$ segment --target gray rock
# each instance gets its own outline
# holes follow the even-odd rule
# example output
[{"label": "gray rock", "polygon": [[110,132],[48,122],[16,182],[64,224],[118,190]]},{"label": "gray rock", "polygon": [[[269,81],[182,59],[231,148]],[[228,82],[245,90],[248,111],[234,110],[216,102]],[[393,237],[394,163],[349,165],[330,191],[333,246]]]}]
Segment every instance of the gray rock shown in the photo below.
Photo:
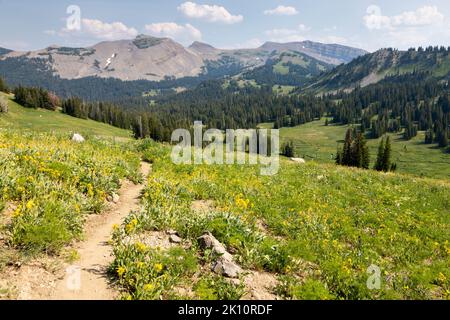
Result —
[{"label": "gray rock", "polygon": [[241,274],[243,270],[236,264],[231,261],[221,258],[216,261],[213,265],[212,270],[216,273],[220,275],[222,275],[229,278],[236,278]]},{"label": "gray rock", "polygon": [[178,236],[175,234],[171,234],[169,238],[170,242],[178,244],[182,242],[182,239]]},{"label": "gray rock", "polygon": [[198,238],[199,244],[202,249],[211,249],[215,254],[219,255],[224,259],[230,261],[234,260],[233,259],[232,255],[226,251],[225,247],[210,233],[208,233],[210,232],[206,233],[202,236]]}]

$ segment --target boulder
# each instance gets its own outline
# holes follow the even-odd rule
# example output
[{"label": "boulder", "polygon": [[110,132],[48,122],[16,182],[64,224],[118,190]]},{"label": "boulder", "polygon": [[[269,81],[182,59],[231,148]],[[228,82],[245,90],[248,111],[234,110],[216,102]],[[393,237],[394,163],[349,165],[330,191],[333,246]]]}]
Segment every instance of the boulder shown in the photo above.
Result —
[{"label": "boulder", "polygon": [[230,278],[238,278],[239,276],[243,271],[238,265],[231,261],[221,258],[220,257],[213,265],[212,270],[216,273],[223,276]]},{"label": "boulder", "polygon": [[198,241],[201,249],[208,249],[212,250],[215,254],[219,255],[224,259],[230,261],[234,260],[233,259],[232,255],[226,251],[225,247],[210,233],[208,232],[202,236],[198,238]]},{"label": "boulder", "polygon": [[112,195],[112,202],[114,202],[116,204],[119,202],[120,198],[118,194],[114,193]]},{"label": "boulder", "polygon": [[170,235],[169,239],[171,243],[173,243],[178,244],[182,242],[182,239],[178,236],[175,234],[171,234],[173,235]]},{"label": "boulder", "polygon": [[291,161],[293,161],[300,164],[304,164],[306,163],[305,159],[301,158],[291,158]]},{"label": "boulder", "polygon": [[85,141],[84,137],[77,133],[75,133],[72,137],[72,141],[79,143],[81,143],[85,142]]}]

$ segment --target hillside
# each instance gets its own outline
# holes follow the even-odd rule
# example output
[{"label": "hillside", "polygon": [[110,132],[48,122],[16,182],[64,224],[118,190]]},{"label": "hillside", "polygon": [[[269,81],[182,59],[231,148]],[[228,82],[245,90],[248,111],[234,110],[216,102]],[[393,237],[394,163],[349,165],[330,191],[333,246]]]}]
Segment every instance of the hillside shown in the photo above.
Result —
[{"label": "hillside", "polygon": [[120,129],[103,123],[75,118],[61,113],[58,111],[52,111],[41,109],[32,109],[23,107],[11,100],[11,95],[6,95],[0,92],[0,95],[8,96],[9,102],[9,111],[5,114],[0,114],[0,128],[7,129],[16,129],[27,130],[35,132],[72,133],[76,132],[86,136],[95,136],[107,138],[113,138],[128,139],[132,136],[130,131]]},{"label": "hillside", "polygon": [[11,52],[13,51],[5,48],[0,47],[0,55],[3,55]]},{"label": "hillside", "polygon": [[321,61],[311,57],[303,53],[295,51],[288,51],[268,60],[265,65],[244,73],[241,77],[246,80],[255,80],[257,84],[292,86],[301,86],[309,82],[315,77],[323,73],[332,69],[333,65]]},{"label": "hillside", "polygon": [[336,44],[325,44],[309,41],[303,41],[301,42],[280,43],[272,42],[267,42],[259,48],[263,50],[280,52],[289,51],[295,51],[303,53],[311,57],[328,64],[337,65],[344,63],[347,63],[360,56],[367,54],[367,51],[360,49],[350,47]]},{"label": "hillside", "polygon": [[308,89],[316,91],[327,91],[352,89],[358,86],[364,87],[382,80],[390,76],[400,75],[415,72],[419,73],[423,72],[428,74],[429,77],[440,79],[449,79],[450,75],[450,49],[442,48],[428,48],[425,50],[417,50],[401,51],[390,49],[382,49],[374,53],[368,54],[357,58],[348,64],[339,66],[318,78]]},{"label": "hillside", "polygon": [[335,65],[350,61],[354,58],[367,52],[355,48],[310,42],[292,43],[267,43],[256,49],[238,49],[230,50],[218,49],[203,43],[195,42],[187,48],[168,38],[157,38],[140,34],[134,40],[105,41],[87,48],[76,48],[53,46],[40,50],[27,52],[7,51],[0,57],[0,74],[8,80],[16,78],[8,66],[20,60],[21,64],[29,64],[28,68],[34,68],[43,71],[47,71],[60,78],[69,80],[93,77],[119,79],[125,81],[139,80],[160,81],[171,79],[178,79],[208,75],[215,77],[238,74],[243,71],[262,65],[270,58],[288,51],[297,51],[327,64]]},{"label": "hillside", "polygon": [[[272,176],[261,176],[258,166],[242,165],[174,165],[170,159],[170,147],[147,140],[139,141],[123,140],[113,143],[93,138],[82,144],[71,143],[66,132],[92,125],[92,134],[109,136],[119,134],[109,127],[68,117],[56,112],[25,109],[10,102],[11,114],[0,114],[0,121],[8,124],[0,129],[0,234],[0,296],[11,298],[24,295],[24,288],[32,288],[26,292],[28,298],[51,296],[49,282],[67,289],[60,276],[63,259],[86,261],[84,248],[93,241],[95,247],[104,247],[104,237],[92,240],[92,231],[85,230],[85,219],[90,214],[103,212],[125,178],[141,182],[137,169],[140,158],[152,163],[152,173],[145,184],[139,210],[134,210],[122,223],[110,227],[113,215],[90,217],[87,222],[97,221],[94,230],[109,230],[112,234],[113,262],[108,266],[109,274],[101,272],[96,275],[106,286],[112,277],[124,299],[348,299],[446,299],[450,276],[446,265],[450,248],[448,244],[450,187],[447,180],[424,179],[402,174],[385,174],[310,162],[302,166],[282,158],[279,174]],[[217,255],[204,249],[198,239],[206,231],[220,242],[242,277],[231,282],[225,279],[219,269],[211,270],[217,261]],[[382,269],[382,289],[374,291],[366,289],[367,270],[371,264]],[[341,135],[335,127],[329,126],[330,141]],[[52,261],[53,271],[46,271],[46,261]],[[57,132],[38,133],[52,128]],[[36,119],[49,122],[49,128]],[[27,272],[41,276],[26,277]],[[313,143],[312,135],[303,133]],[[49,260],[41,260],[44,252]]]},{"label": "hillside", "polygon": [[[446,153],[445,150],[437,148],[436,145],[428,145],[424,143],[424,132],[419,132],[418,136],[408,141],[403,139],[402,133],[390,134],[393,149],[392,160],[397,163],[397,172],[418,176],[442,179],[450,179],[450,154]],[[281,137],[282,141],[293,141],[297,156],[322,163],[334,163],[338,144],[342,144],[347,130],[350,126],[338,125],[334,125],[324,126],[325,119],[294,127],[281,129]],[[376,159],[377,149],[381,138],[377,139],[368,139],[368,145],[370,149],[371,159],[371,165],[372,167]],[[259,126],[269,128],[273,125],[268,123]]]}]

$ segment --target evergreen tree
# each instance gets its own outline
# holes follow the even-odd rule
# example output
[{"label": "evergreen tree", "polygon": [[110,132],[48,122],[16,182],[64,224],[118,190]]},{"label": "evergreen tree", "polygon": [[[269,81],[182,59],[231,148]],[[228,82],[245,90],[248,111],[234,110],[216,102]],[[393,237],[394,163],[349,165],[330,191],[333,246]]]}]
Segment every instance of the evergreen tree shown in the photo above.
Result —
[{"label": "evergreen tree", "polygon": [[287,157],[291,158],[295,156],[294,151],[293,141],[289,141],[283,145],[282,150],[282,155],[286,156]]},{"label": "evergreen tree", "polygon": [[382,171],[383,169],[384,154],[385,148],[384,139],[385,138],[381,139],[378,149],[377,157],[374,169],[378,171]]},{"label": "evergreen tree", "polygon": [[337,151],[335,159],[335,163],[338,165],[342,165],[342,160],[343,156],[342,151],[338,146]]},{"label": "evergreen tree", "polygon": [[391,167],[391,147],[390,138],[389,135],[386,139],[383,155],[382,162],[382,169],[385,173],[386,172],[390,171]]},{"label": "evergreen tree", "polygon": [[433,131],[430,129],[426,131],[425,138],[425,144],[432,144],[434,140]]},{"label": "evergreen tree", "polygon": [[352,154],[353,134],[353,129],[348,129],[346,133],[343,150],[342,157],[342,165],[349,166],[352,164],[353,157]]}]

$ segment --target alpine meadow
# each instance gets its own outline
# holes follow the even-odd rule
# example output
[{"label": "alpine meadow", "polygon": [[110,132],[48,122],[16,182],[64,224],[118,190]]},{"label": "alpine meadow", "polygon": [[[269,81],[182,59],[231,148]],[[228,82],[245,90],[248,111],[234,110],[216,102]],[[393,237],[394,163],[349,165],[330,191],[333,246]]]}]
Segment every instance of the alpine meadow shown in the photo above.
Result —
[{"label": "alpine meadow", "polygon": [[[163,2],[79,1],[75,4],[0,0],[0,234],[0,300],[120,300],[161,301],[147,306],[180,317],[247,316],[269,317],[293,310],[301,304],[285,304],[287,300],[450,300],[450,3],[438,0],[394,4],[383,0],[368,7],[355,0],[344,3],[266,0],[246,5],[230,1],[189,2],[173,0]],[[212,300],[233,302],[213,304]]]}]

